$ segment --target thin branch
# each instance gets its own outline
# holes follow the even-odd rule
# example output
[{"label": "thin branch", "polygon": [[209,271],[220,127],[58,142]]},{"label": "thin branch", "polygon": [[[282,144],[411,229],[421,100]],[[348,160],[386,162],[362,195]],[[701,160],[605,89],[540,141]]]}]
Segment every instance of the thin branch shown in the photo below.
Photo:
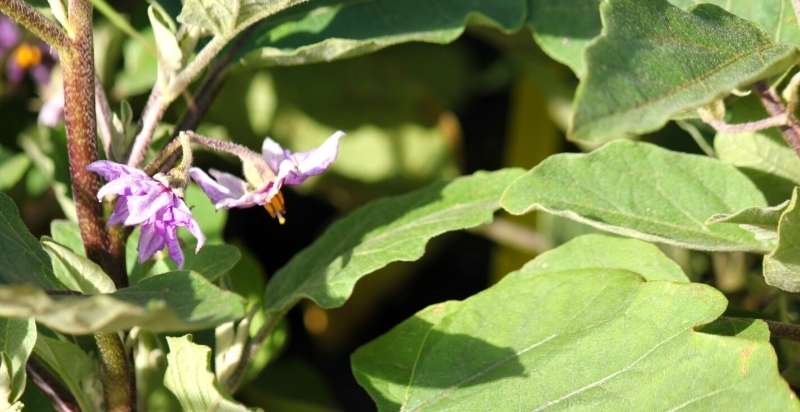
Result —
[{"label": "thin branch", "polygon": [[0,0],[0,12],[6,15],[16,22],[22,25],[29,31],[56,49],[60,52],[70,49],[70,40],[64,29],[57,23],[50,19],[23,0]]},{"label": "thin branch", "polygon": [[679,127],[689,134],[701,150],[708,156],[714,158],[718,157],[713,147],[706,141],[701,133],[696,126],[686,121],[682,120],[677,120],[676,123]]},{"label": "thin branch", "polygon": [[788,120],[788,113],[781,113],[783,114],[776,115],[763,119],[751,122],[731,124],[724,121],[710,118],[702,118],[703,121],[711,126],[718,132],[733,134],[753,132],[786,125]]},{"label": "thin branch", "polygon": [[472,232],[480,234],[493,241],[499,244],[508,246],[521,251],[533,254],[541,253],[551,248],[552,246],[549,241],[536,232],[511,220],[503,218],[496,218],[493,222],[470,230]]},{"label": "thin branch", "polygon": [[72,394],[64,388],[58,380],[42,365],[35,358],[30,358],[26,365],[26,370],[30,379],[51,402],[54,408],[60,412],[79,412],[80,410]]},{"label": "thin branch", "polygon": [[788,323],[769,320],[765,320],[769,328],[770,332],[773,337],[787,339],[800,342],[800,325],[797,325]]},{"label": "thin branch", "polygon": [[241,384],[250,361],[257,353],[266,340],[272,333],[286,314],[288,309],[280,312],[268,313],[267,318],[263,326],[259,329],[258,333],[247,342],[242,352],[242,355],[235,368],[227,381],[222,383],[229,394],[235,393]]},{"label": "thin branch", "polygon": [[135,380],[130,360],[127,355],[121,337],[116,333],[98,333],[94,336],[101,362],[102,368],[104,392],[107,410],[114,412],[131,412],[136,410]]},{"label": "thin branch", "polygon": [[759,96],[763,104],[770,116],[788,115],[786,124],[779,127],[787,144],[794,149],[796,153],[800,156],[800,125],[792,113],[788,113],[784,105],[775,91],[769,88],[767,84],[762,81],[755,84],[754,89]]}]

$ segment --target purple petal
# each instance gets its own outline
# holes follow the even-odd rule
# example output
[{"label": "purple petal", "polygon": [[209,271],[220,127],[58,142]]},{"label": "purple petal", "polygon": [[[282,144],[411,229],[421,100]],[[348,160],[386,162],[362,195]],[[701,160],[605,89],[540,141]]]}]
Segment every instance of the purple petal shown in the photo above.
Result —
[{"label": "purple petal", "polygon": [[166,242],[168,249],[169,255],[179,268],[183,269],[184,260],[184,256],[177,238],[176,229],[173,227],[167,229],[165,234],[166,236]]},{"label": "purple petal", "polygon": [[134,175],[150,179],[143,171],[118,163],[101,159],[100,161],[96,161],[87,166],[87,170],[103,177],[106,181],[110,181],[126,175]]},{"label": "purple petal", "polygon": [[39,124],[49,127],[56,127],[64,121],[64,97],[63,93],[57,93],[54,97],[46,101],[40,110],[37,120]]},{"label": "purple petal", "polygon": [[319,175],[329,168],[338,155],[339,142],[341,138],[345,136],[345,132],[338,131],[332,135],[321,145],[312,151],[299,153],[295,155],[298,160],[299,169],[301,174],[306,177]]},{"label": "purple petal", "polygon": [[19,42],[21,35],[20,30],[16,24],[10,19],[4,16],[0,17],[0,50],[8,50]]},{"label": "purple petal", "polygon": [[25,72],[24,68],[17,64],[16,60],[13,55],[8,59],[6,70],[6,74],[8,79],[10,83],[14,84],[19,83],[23,80]]},{"label": "purple petal", "polygon": [[161,190],[157,191],[153,191],[141,196],[127,196],[127,205],[129,212],[128,218],[122,223],[125,225],[137,225],[153,217],[162,209],[166,208],[171,204],[173,193],[166,190]]},{"label": "purple petal", "polygon": [[197,239],[197,243],[195,253],[199,252],[206,240],[204,235],[197,222],[193,217],[190,210],[182,200],[179,200],[177,207],[173,209],[174,218],[177,224],[184,227]]},{"label": "purple petal", "polygon": [[229,197],[239,197],[243,195],[247,192],[247,182],[231,174],[219,171],[211,168],[208,172],[216,179],[218,183],[227,188],[230,192]]},{"label": "purple petal", "polygon": [[129,214],[126,197],[120,197],[116,202],[115,208],[107,223],[110,225],[114,225],[119,224],[123,222],[128,218]]},{"label": "purple petal", "polygon": [[277,171],[280,164],[286,157],[287,152],[276,142],[270,138],[266,138],[262,144],[262,156],[269,166],[273,171]]},{"label": "purple petal", "polygon": [[140,237],[138,246],[139,260],[140,263],[145,261],[152,257],[155,253],[163,248],[166,242],[163,231],[164,231],[163,227],[158,227],[156,223],[155,222],[142,225]]},{"label": "purple petal", "polygon": [[202,170],[198,168],[191,168],[189,172],[191,177],[201,188],[211,200],[215,204],[225,199],[234,197],[237,198],[242,195],[240,193],[234,194],[233,191],[235,188],[226,187],[210,177]]},{"label": "purple petal", "polygon": [[44,86],[48,84],[50,79],[51,69],[47,65],[43,64],[38,64],[30,68],[31,75],[37,85]]}]

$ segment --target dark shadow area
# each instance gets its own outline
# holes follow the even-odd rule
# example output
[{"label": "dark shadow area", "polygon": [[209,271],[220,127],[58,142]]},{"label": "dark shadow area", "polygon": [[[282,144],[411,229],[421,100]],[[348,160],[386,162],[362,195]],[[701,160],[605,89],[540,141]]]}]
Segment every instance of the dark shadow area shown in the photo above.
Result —
[{"label": "dark shadow area", "polygon": [[[443,398],[456,389],[489,383],[509,377],[519,377],[527,375],[514,349],[496,346],[477,338],[467,335],[446,333],[435,329],[435,325],[422,318],[415,316],[398,326],[394,334],[385,336],[372,343],[369,347],[363,348],[353,355],[352,362],[357,376],[368,377],[405,386],[440,389],[435,395],[426,399],[425,403],[431,404]],[[382,405],[390,404],[392,410],[404,407],[420,408],[421,404],[400,405],[389,399],[382,398],[378,390],[374,390],[373,395],[379,397],[378,403]],[[389,357],[394,344],[406,344],[420,351],[404,351],[404,357]],[[362,384],[370,386],[369,379],[362,379]],[[411,342],[404,342],[409,336],[413,337]]]}]

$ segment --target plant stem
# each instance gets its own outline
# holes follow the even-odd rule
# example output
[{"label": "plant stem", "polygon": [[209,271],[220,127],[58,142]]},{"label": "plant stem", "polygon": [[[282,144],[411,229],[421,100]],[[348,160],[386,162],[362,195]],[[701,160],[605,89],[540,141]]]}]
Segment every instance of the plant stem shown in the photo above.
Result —
[{"label": "plant stem", "polygon": [[80,410],[74,398],[49,371],[34,358],[30,358],[26,365],[26,370],[30,379],[51,402],[54,408],[59,412],[78,412]]},{"label": "plant stem", "polygon": [[800,124],[795,118],[793,113],[788,113],[786,108],[775,91],[769,88],[767,84],[762,81],[755,84],[754,90],[759,95],[763,105],[770,116],[787,115],[787,123],[779,127],[787,144],[794,149],[796,153],[800,156]]},{"label": "plant stem", "polygon": [[70,47],[70,41],[68,35],[59,25],[31,6],[23,0],[0,0],[0,11],[41,39],[53,47],[60,52],[67,51]]},{"label": "plant stem", "polygon": [[135,382],[134,373],[132,369],[121,338],[115,333],[99,333],[94,335],[98,349],[102,366],[102,376],[104,395],[106,402],[106,410],[113,412],[130,412],[136,410]]},{"label": "plant stem", "polygon": [[769,328],[772,337],[781,338],[787,339],[800,342],[800,325],[797,325],[789,323],[767,320],[765,320]]},{"label": "plant stem", "polygon": [[267,318],[264,324],[259,330],[255,336],[249,339],[242,353],[242,355],[230,377],[227,381],[223,383],[228,392],[232,394],[236,392],[241,384],[250,361],[257,353],[266,340],[272,333],[289,310],[287,309],[280,312],[268,313]]}]

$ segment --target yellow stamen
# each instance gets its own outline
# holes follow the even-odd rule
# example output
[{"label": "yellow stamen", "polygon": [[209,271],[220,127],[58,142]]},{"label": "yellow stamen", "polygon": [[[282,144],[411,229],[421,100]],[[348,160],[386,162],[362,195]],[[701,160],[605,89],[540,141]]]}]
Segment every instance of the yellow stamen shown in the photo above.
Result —
[{"label": "yellow stamen", "polygon": [[42,51],[37,47],[26,43],[22,43],[15,49],[13,57],[17,65],[23,69],[26,69],[41,63],[42,59]]},{"label": "yellow stamen", "polygon": [[273,196],[269,203],[265,203],[264,207],[269,214],[274,218],[276,218],[282,226],[286,220],[284,216],[286,211],[285,210],[285,203],[284,198],[281,192],[279,192],[274,196]]}]

